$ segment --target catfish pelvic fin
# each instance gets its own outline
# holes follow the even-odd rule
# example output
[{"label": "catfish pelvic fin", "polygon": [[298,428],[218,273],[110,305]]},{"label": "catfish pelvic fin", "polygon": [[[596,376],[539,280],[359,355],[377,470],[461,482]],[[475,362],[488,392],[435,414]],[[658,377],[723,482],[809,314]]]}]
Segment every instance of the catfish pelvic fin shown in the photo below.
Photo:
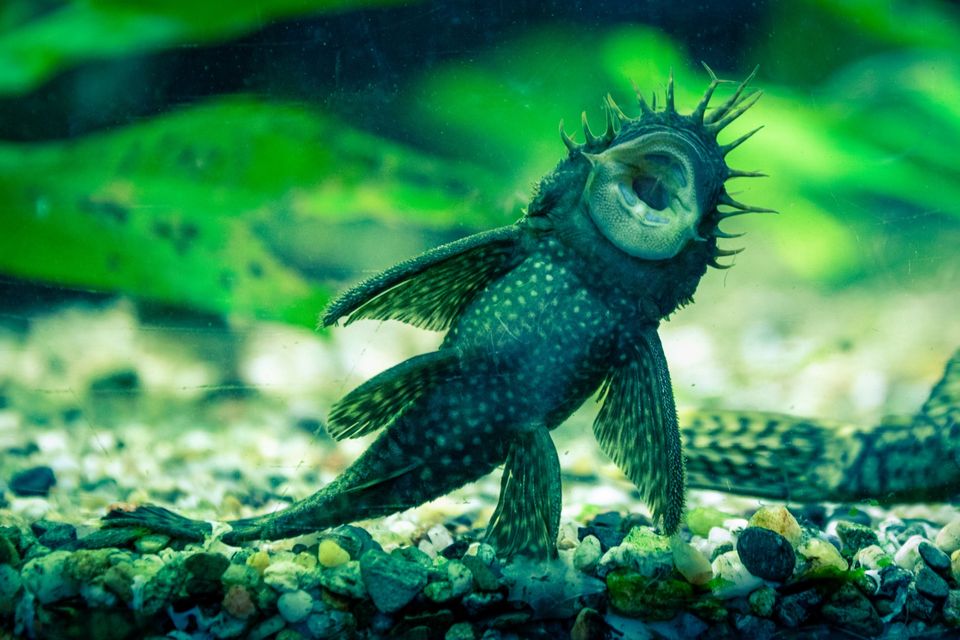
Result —
[{"label": "catfish pelvic fin", "polygon": [[346,325],[361,319],[400,320],[428,330],[446,330],[479,291],[518,263],[521,258],[518,248],[522,231],[520,226],[516,224],[473,235],[439,247],[395,266],[357,285],[333,301],[321,317],[321,324],[328,327],[347,315]]}]

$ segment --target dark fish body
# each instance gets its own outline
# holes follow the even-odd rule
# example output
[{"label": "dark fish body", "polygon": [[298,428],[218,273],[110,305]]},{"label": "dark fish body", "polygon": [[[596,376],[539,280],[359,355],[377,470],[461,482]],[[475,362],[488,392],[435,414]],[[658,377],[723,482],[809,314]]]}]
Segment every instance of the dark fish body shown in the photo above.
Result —
[{"label": "dark fish body", "polygon": [[336,480],[316,494],[278,513],[232,523],[224,542],[285,537],[406,509],[437,497],[504,465],[499,504],[488,528],[488,540],[503,553],[554,554],[560,515],[560,474],[558,458],[549,433],[597,390],[603,404],[593,427],[600,446],[636,484],[665,532],[675,533],[682,515],[685,483],[679,431],[668,369],[656,330],[661,320],[689,301],[708,266],[721,267],[716,258],[734,253],[718,249],[719,223],[730,216],[763,210],[737,203],[725,192],[725,180],[756,175],[730,169],[723,158],[754,132],[721,147],[715,136],[754,103],[759,94],[744,95],[745,80],[728,100],[706,113],[718,79],[713,80],[697,107],[689,115],[676,112],[671,78],[663,111],[639,98],[641,116],[628,118],[608,96],[606,133],[595,137],[584,120],[585,144],[576,144],[560,129],[569,154],[540,184],[525,216],[516,224],[465,238],[400,264],[352,288],[332,303],[321,319],[324,325],[364,318],[403,321],[428,329],[449,331],[439,350],[415,357],[371,379],[340,400],[332,409],[327,429],[336,440],[383,431],[366,452]]}]

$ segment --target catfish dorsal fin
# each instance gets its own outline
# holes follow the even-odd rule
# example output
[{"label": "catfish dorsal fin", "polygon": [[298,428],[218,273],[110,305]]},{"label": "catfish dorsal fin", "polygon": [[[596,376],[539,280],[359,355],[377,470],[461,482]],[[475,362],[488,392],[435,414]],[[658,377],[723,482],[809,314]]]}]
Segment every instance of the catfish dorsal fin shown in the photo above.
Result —
[{"label": "catfish dorsal fin", "polygon": [[394,319],[432,330],[446,330],[466,306],[481,289],[514,266],[520,258],[517,248],[521,235],[521,227],[516,224],[475,235],[444,245],[398,265],[362,282],[333,301],[321,317],[321,324],[328,327],[347,315],[346,325],[361,318],[386,320]]}]

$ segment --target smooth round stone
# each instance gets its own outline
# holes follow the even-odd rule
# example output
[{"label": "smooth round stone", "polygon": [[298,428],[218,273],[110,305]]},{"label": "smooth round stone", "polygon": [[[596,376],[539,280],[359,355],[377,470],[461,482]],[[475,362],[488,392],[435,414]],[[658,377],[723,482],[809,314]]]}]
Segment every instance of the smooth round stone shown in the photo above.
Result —
[{"label": "smooth round stone", "polygon": [[942,600],[947,597],[949,588],[947,582],[933,571],[929,566],[922,566],[916,574],[915,581],[915,585],[918,592],[927,597],[933,600]]},{"label": "smooth round stone", "polygon": [[893,561],[890,555],[885,552],[879,545],[870,545],[859,550],[854,557],[853,564],[869,570],[879,570],[886,566],[889,566]]},{"label": "smooth round stone", "polygon": [[913,571],[917,564],[921,559],[919,551],[919,545],[926,540],[922,535],[913,535],[904,541],[902,545],[896,552],[894,556],[894,562],[900,567],[909,571]]},{"label": "smooth round stone", "polygon": [[949,523],[938,532],[935,541],[936,546],[949,555],[960,548],[960,519],[956,519]]},{"label": "smooth round stone", "polygon": [[796,547],[800,542],[802,535],[802,531],[796,518],[784,506],[764,506],[757,510],[749,520],[749,526],[763,528],[771,530],[783,536],[791,546]]},{"label": "smooth round stone", "polygon": [[329,568],[339,566],[346,563],[351,559],[349,553],[332,539],[325,539],[320,541],[318,548],[318,561],[324,567]]},{"label": "smooth round stone", "polygon": [[310,594],[302,590],[297,590],[282,594],[279,598],[277,604],[278,610],[280,614],[288,623],[295,624],[304,620],[309,616],[312,611],[313,605],[313,599]]},{"label": "smooth round stone", "polygon": [[825,576],[848,570],[848,564],[834,545],[827,541],[817,538],[812,538],[798,547],[798,551],[809,563],[804,575],[812,577]]},{"label": "smooth round stone", "polygon": [[9,488],[15,495],[23,497],[28,496],[47,496],[51,488],[56,485],[56,478],[53,470],[47,466],[39,466],[24,470],[13,475],[9,482]]},{"label": "smooth round stone", "polygon": [[737,544],[737,552],[743,564],[751,574],[760,578],[773,581],[782,582],[791,576],[796,564],[796,559],[793,548],[786,538],[773,530],[762,527],[748,527],[740,534]]},{"label": "smooth round stone", "polygon": [[671,549],[673,553],[674,564],[678,572],[690,583],[696,585],[706,584],[713,576],[712,566],[704,554],[690,544],[684,542],[677,537],[671,537]]},{"label": "smooth round stone", "polygon": [[408,604],[426,585],[428,576],[426,568],[416,563],[377,551],[368,551],[360,558],[360,568],[362,577],[368,592],[378,610],[385,613],[392,613],[398,611]]},{"label": "smooth round stone", "polygon": [[601,546],[599,539],[592,535],[587,535],[577,548],[573,556],[573,563],[575,568],[580,571],[588,573],[594,570],[602,555]]},{"label": "smooth round stone", "polygon": [[950,570],[951,564],[950,558],[948,555],[928,541],[924,541],[919,544],[918,549],[920,557],[922,558],[926,565],[938,573],[942,574]]}]

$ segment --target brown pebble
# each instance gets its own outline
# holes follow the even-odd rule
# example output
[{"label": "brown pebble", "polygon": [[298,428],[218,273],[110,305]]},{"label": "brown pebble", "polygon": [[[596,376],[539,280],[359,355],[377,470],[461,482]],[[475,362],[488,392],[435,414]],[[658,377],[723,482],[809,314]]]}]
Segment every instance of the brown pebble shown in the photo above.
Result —
[{"label": "brown pebble", "polygon": [[222,603],[223,609],[229,614],[234,617],[242,620],[246,619],[256,612],[256,608],[247,589],[240,585],[234,585],[225,593]]}]

